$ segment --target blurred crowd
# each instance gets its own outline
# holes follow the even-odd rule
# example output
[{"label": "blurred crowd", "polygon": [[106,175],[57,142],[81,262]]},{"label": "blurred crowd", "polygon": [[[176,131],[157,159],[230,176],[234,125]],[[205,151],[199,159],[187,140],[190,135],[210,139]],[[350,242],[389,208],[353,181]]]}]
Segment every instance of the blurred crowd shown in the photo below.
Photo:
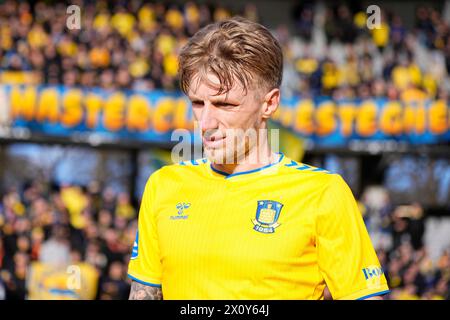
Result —
[{"label": "blurred crowd", "polygon": [[[98,287],[96,298],[104,300],[111,299],[128,299],[130,283],[126,276],[129,259],[137,228],[136,211],[130,202],[127,194],[116,194],[109,188],[100,190],[99,185],[94,182],[83,188],[72,186],[53,186],[35,182],[27,185],[21,190],[11,190],[1,196],[0,211],[0,293],[3,290],[7,299],[25,299],[30,285],[26,280],[32,262],[38,261],[48,265],[71,265],[84,262],[95,268]],[[43,278],[39,285],[44,285],[47,280]]]},{"label": "blurred crowd", "polygon": [[[162,88],[168,90],[177,90],[178,51],[190,36],[208,23],[225,19],[234,15],[240,15],[252,20],[262,22],[255,4],[248,3],[239,11],[232,11],[224,5],[201,4],[191,1],[179,4],[162,1],[148,3],[141,0],[111,2],[107,1],[71,1],[81,8],[81,29],[69,30],[66,26],[67,4],[39,1],[32,4],[8,0],[0,3],[0,70],[7,71],[21,70],[32,71],[39,82],[72,86],[94,86],[109,89],[143,89]],[[413,26],[405,25],[399,13],[381,8],[380,19],[371,21],[378,24],[372,30],[367,27],[366,8],[347,5],[306,1],[294,8],[291,23],[282,24],[273,30],[283,46],[285,58],[285,78],[283,83],[284,95],[298,94],[312,96],[319,94],[330,95],[336,98],[361,98],[386,96],[390,99],[421,97],[448,99],[450,88],[450,27],[438,9],[427,5],[417,7]]]},{"label": "blurred crowd", "polygon": [[[21,190],[12,189],[2,195],[0,207],[0,291],[6,299],[26,299],[30,285],[27,281],[27,274],[30,270],[30,263],[34,262],[74,264],[84,262],[94,267],[98,278],[95,297],[99,299],[127,299],[131,281],[125,276],[137,225],[136,209],[131,205],[127,194],[115,194],[110,188],[102,189],[94,182],[83,188],[68,185],[56,186],[34,182],[24,186]],[[359,202],[362,213],[391,289],[388,299],[450,299],[450,248],[440,251],[437,259],[432,259],[423,240],[425,228],[425,211],[417,204],[402,206],[392,206],[386,198],[369,191],[365,192]],[[40,285],[45,284],[46,279],[42,279]]]}]

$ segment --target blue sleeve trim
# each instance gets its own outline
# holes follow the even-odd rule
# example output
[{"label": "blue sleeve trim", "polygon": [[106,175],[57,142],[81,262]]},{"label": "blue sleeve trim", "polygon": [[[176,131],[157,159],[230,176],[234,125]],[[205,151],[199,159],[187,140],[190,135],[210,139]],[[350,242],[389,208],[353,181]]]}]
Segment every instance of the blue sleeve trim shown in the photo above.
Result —
[{"label": "blue sleeve trim", "polygon": [[161,288],[161,285],[159,284],[155,284],[147,282],[141,280],[136,278],[133,276],[129,274],[127,274],[129,278],[141,284],[143,284],[149,286]]},{"label": "blue sleeve trim", "polygon": [[390,292],[390,290],[386,290],[384,291],[380,291],[382,292],[375,293],[361,297],[355,300],[364,300],[371,297],[378,296],[386,294]]}]

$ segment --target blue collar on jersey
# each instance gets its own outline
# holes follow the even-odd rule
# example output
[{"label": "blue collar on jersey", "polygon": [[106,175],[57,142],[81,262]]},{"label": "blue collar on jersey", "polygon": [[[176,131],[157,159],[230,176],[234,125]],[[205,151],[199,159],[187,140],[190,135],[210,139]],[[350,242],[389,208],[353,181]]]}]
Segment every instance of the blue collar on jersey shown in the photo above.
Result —
[{"label": "blue collar on jersey", "polygon": [[263,166],[263,167],[247,171],[244,171],[230,174],[216,169],[213,167],[212,162],[210,165],[211,169],[215,172],[225,176],[225,179],[231,178],[231,177],[239,175],[248,174],[263,170],[270,167],[275,165],[281,162],[284,157],[284,154],[280,152],[276,153],[279,154],[280,154],[280,158],[276,162]]}]

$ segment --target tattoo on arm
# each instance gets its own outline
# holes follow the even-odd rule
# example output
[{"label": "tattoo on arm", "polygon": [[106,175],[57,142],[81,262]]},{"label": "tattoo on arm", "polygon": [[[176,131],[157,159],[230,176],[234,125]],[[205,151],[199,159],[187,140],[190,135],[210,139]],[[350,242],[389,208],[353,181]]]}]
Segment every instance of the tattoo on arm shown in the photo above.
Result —
[{"label": "tattoo on arm", "polygon": [[132,281],[131,289],[130,293],[129,300],[161,300],[163,299],[162,294],[162,289],[159,287],[148,286],[137,282],[136,281]]}]

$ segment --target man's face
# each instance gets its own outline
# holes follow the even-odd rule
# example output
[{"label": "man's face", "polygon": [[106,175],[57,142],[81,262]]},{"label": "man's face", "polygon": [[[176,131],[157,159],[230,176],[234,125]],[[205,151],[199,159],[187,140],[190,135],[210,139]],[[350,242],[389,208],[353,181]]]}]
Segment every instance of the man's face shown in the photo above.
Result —
[{"label": "man's face", "polygon": [[255,147],[257,143],[257,139],[242,139],[242,133],[251,130],[258,134],[258,130],[264,122],[261,114],[263,101],[254,90],[248,89],[246,93],[239,81],[235,81],[233,87],[227,92],[223,94],[217,95],[220,84],[219,79],[211,74],[207,74],[208,81],[203,81],[193,77],[188,96],[192,103],[194,118],[199,124],[201,131],[203,144],[206,156],[212,162],[224,164],[237,163],[251,149]]}]

